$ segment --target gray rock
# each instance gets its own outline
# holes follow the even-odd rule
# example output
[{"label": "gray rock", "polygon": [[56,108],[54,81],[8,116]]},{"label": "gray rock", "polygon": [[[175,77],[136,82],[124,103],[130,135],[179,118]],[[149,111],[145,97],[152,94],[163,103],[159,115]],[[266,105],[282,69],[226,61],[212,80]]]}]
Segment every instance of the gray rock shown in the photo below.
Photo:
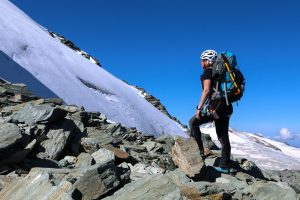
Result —
[{"label": "gray rock", "polygon": [[76,157],[72,156],[65,156],[64,159],[65,160],[69,163],[67,164],[75,164],[77,159]]},{"label": "gray rock", "polygon": [[105,131],[98,128],[92,127],[88,127],[87,129],[87,133],[88,137],[92,139],[96,142],[97,142],[100,147],[106,145],[113,143],[117,140],[116,139],[110,135],[105,132]]},{"label": "gray rock", "polygon": [[59,106],[60,108],[70,113],[80,112],[81,110],[78,106],[70,105],[63,105]]},{"label": "gray rock", "polygon": [[56,171],[52,169],[48,169],[34,168],[30,172],[25,178],[15,181],[7,185],[0,191],[0,195],[2,200],[12,200],[10,199],[19,200],[28,200],[37,199],[42,200],[57,199],[61,199],[61,197],[66,195],[70,195],[73,188],[71,183],[65,180],[66,174],[67,171]]},{"label": "gray rock", "polygon": [[0,160],[0,165],[3,164],[15,164],[20,162],[27,157],[27,156],[32,150],[35,147],[36,143],[36,139],[35,139],[31,141],[24,149],[15,151],[16,152],[11,153],[9,157],[7,157],[1,161]]},{"label": "gray rock", "polygon": [[67,167],[69,164],[67,160],[63,159],[58,162],[59,167]]},{"label": "gray rock", "polygon": [[67,112],[66,111],[59,108],[56,108],[51,106],[47,104],[41,105],[34,105],[30,103],[27,103],[24,107],[24,108],[14,114],[12,118],[16,121],[25,123],[31,125],[35,124],[36,123],[49,123],[61,120],[62,119],[66,116]]},{"label": "gray rock", "polygon": [[91,167],[75,182],[74,187],[78,190],[79,190],[82,195],[82,199],[85,200],[96,199],[100,197],[112,189],[118,186],[120,183],[117,176],[117,168],[114,164],[113,162],[109,162],[102,164],[98,164],[92,167]]},{"label": "gray rock", "polygon": [[80,112],[76,112],[70,115],[69,118],[74,120],[75,122],[75,120],[80,121],[85,124],[87,123],[90,118],[89,114],[87,112],[83,111],[78,111]]},{"label": "gray rock", "polygon": [[125,166],[125,167],[121,165],[120,167],[120,164],[117,168],[117,175],[119,180],[121,184],[127,184],[130,180],[131,171],[129,167]]},{"label": "gray rock", "polygon": [[247,187],[248,186],[247,182],[243,181],[240,180],[233,176],[225,174],[221,174],[221,177],[216,179],[216,182],[222,182],[221,180],[225,181],[222,183],[228,183],[232,186],[238,190],[241,190]]},{"label": "gray rock", "polygon": [[105,149],[100,149],[90,155],[94,158],[95,162],[99,164],[99,163],[103,163],[112,161],[113,162],[115,161],[115,157],[113,152],[109,150]]},{"label": "gray rock", "polygon": [[155,142],[151,141],[148,141],[143,144],[141,145],[144,147],[146,147],[147,151],[151,151],[152,150],[156,147],[157,147],[157,143],[158,144],[161,146],[161,144]]},{"label": "gray rock", "polygon": [[284,171],[279,171],[280,176],[282,181],[288,183],[299,195],[300,193],[300,171],[298,170],[282,170]]},{"label": "gray rock", "polygon": [[255,182],[255,179],[251,176],[245,173],[241,172],[237,172],[237,174],[235,176],[236,178],[242,181],[247,182]]},{"label": "gray rock", "polygon": [[[126,185],[111,196],[104,198],[106,200],[124,200],[122,199],[131,200],[145,200],[156,199],[160,200],[164,199],[164,200],[168,199],[179,200],[184,199],[181,194],[181,185],[176,185],[182,181],[175,180],[166,174],[166,175],[145,176],[145,177],[137,181],[132,182]],[[180,180],[180,175],[176,177]],[[185,182],[184,180],[181,182]]]},{"label": "gray rock", "polygon": [[127,152],[131,151],[138,152],[138,153],[141,152],[147,152],[147,151],[146,147],[138,145],[136,145],[124,144],[123,146],[122,144],[122,149],[123,147],[126,151]]},{"label": "gray rock", "polygon": [[54,106],[58,106],[56,105],[61,106],[63,103],[64,105],[64,103],[63,99],[59,98],[46,98],[48,99],[44,99],[44,104],[49,104]]},{"label": "gray rock", "polygon": [[129,151],[129,154],[132,159],[138,162],[147,162],[150,158],[151,160],[151,157],[148,152],[143,152],[139,153],[134,151]]},{"label": "gray rock", "polygon": [[165,170],[158,167],[155,167],[147,165],[143,163],[138,163],[133,166],[130,163],[129,166],[131,170],[130,180],[139,180],[145,177],[145,176],[152,175],[162,174],[166,171]]},{"label": "gray rock", "polygon": [[38,137],[38,136],[42,135],[46,133],[46,125],[42,124],[37,124],[34,129],[33,134]]},{"label": "gray rock", "polygon": [[17,181],[18,180],[22,178],[17,176],[12,176],[0,175],[0,192],[5,186]]},{"label": "gray rock", "polygon": [[7,95],[15,94],[15,95],[17,94],[23,96],[24,96],[24,101],[28,101],[34,99],[38,98],[37,97],[33,95],[31,91],[29,90],[25,84],[21,84],[19,83],[17,84],[3,84],[2,87],[2,94],[9,94]]},{"label": "gray rock", "polygon": [[75,165],[76,168],[79,168],[80,171],[83,172],[91,166],[93,162],[93,158],[90,154],[86,153],[82,153],[77,157],[77,161]]},{"label": "gray rock", "polygon": [[[236,160],[238,163],[240,170],[242,170],[242,172],[246,173],[256,178],[264,179],[264,176],[261,170],[257,167],[255,163],[246,159],[242,158],[244,159],[237,158]],[[236,168],[237,168],[237,166],[233,166]]]},{"label": "gray rock", "polygon": [[107,118],[105,114],[101,113],[100,112],[99,119],[103,121],[101,122],[106,122]]},{"label": "gray rock", "polygon": [[217,157],[208,157],[207,159],[206,157],[204,161],[206,166],[214,166],[216,162]]},{"label": "gray rock", "polygon": [[299,195],[297,195],[295,191],[290,187],[289,187],[287,183],[277,182],[263,182],[259,181],[249,186],[243,190],[244,194],[248,194],[252,199],[267,200],[273,199],[276,200],[288,199],[289,200],[299,200]]},{"label": "gray rock", "polygon": [[300,193],[300,171],[298,170],[288,170],[276,171],[270,170],[267,170],[263,171],[265,177],[266,177],[270,180],[274,180],[278,182],[282,181],[288,183],[299,195]]},{"label": "gray rock", "polygon": [[219,183],[214,182],[200,181],[201,182],[196,182],[186,183],[185,186],[190,188],[194,188],[198,191],[198,195],[197,198],[202,197],[199,199],[227,199],[225,198],[216,198],[216,196],[218,196],[221,194],[225,193],[232,194],[236,192],[238,190],[230,183],[223,183],[217,182]]},{"label": "gray rock", "polygon": [[82,139],[81,137],[81,141],[80,143],[84,150],[86,152],[91,154],[95,152],[100,148],[98,142],[99,141],[93,138],[91,138],[83,137]]},{"label": "gray rock", "polygon": [[166,173],[166,177],[167,175],[176,185],[181,186],[189,183],[193,181],[192,180],[186,176],[184,172],[179,168],[178,168],[173,171],[169,171],[171,172]]},{"label": "gray rock", "polygon": [[21,110],[29,103],[35,105],[39,105],[44,103],[44,99],[39,99],[37,100],[33,100],[29,102],[25,103],[16,104],[3,107],[1,110],[1,116],[7,116],[12,115],[12,114]]},{"label": "gray rock", "polygon": [[68,142],[73,130],[75,129],[75,126],[73,121],[68,119],[66,119],[60,124],[54,125],[50,127],[50,129],[46,135],[48,139],[47,139],[40,144],[41,147],[39,151],[41,152],[37,154],[38,159],[39,158],[45,158],[56,159],[58,158]]},{"label": "gray rock", "polygon": [[80,132],[84,132],[85,130],[85,128],[83,122],[79,121],[80,120],[75,120],[70,118],[74,123],[76,126],[76,127]]},{"label": "gray rock", "polygon": [[5,124],[0,124],[0,151],[6,150],[7,149],[13,146],[19,141],[22,139],[22,134],[21,134],[17,125],[10,123],[3,123]]},{"label": "gray rock", "polygon": [[162,149],[163,147],[162,153],[170,153],[172,152],[172,148],[175,142],[174,138],[172,136],[168,135],[161,135],[161,136],[155,139],[155,141],[161,143],[162,145]]},{"label": "gray rock", "polygon": [[119,137],[123,135],[124,133],[125,135],[126,129],[123,127],[122,127],[120,123],[116,123],[114,124],[108,124],[105,131],[109,134],[115,137]]}]

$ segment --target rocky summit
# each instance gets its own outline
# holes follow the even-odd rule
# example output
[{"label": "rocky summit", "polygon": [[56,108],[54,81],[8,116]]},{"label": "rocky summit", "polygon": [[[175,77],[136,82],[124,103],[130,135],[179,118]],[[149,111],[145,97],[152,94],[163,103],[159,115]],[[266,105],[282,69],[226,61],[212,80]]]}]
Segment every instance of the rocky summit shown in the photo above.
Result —
[{"label": "rocky summit", "polygon": [[218,165],[220,155],[220,151],[207,135],[203,135],[205,150],[205,159],[201,158],[195,142],[192,138],[184,138],[165,135],[156,138],[139,132],[133,127],[125,127],[118,123],[114,123],[98,112],[86,112],[84,108],[73,105],[65,105],[62,99],[43,99],[33,95],[24,84],[11,84],[0,81],[0,195],[2,200],[42,200],[73,199],[77,200],[104,199],[138,199],[142,200],[153,199],[239,199],[248,200],[257,199],[280,199],[298,200],[300,195],[299,171],[295,170],[273,171],[265,171],[260,169],[250,160],[239,158],[232,158],[230,174],[221,174],[215,171],[213,167]]}]

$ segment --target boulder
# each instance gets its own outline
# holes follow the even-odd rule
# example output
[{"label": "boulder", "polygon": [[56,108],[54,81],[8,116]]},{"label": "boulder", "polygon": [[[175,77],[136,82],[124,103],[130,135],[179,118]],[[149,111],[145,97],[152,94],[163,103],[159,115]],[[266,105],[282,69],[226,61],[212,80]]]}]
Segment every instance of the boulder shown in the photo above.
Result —
[{"label": "boulder", "polygon": [[113,162],[115,161],[115,157],[113,152],[109,150],[105,149],[100,149],[90,155],[94,158],[94,159],[96,163],[102,163],[111,161]]},{"label": "boulder", "polygon": [[13,120],[31,125],[35,124],[36,123],[49,123],[61,120],[66,116],[67,113],[68,112],[59,108],[53,107],[47,104],[38,105],[34,105],[30,103],[27,103],[24,107],[24,108],[17,112],[12,116]]},{"label": "boulder", "polygon": [[68,119],[64,119],[61,124],[56,124],[49,127],[49,130],[46,135],[47,139],[41,142],[40,145],[39,152],[37,155],[38,158],[43,158],[58,159],[61,153],[64,149],[67,144],[72,133],[75,128],[74,122],[73,121]]},{"label": "boulder", "polygon": [[0,152],[9,148],[17,144],[22,138],[22,134],[21,134],[18,126],[12,123],[3,123],[5,124],[0,124]]},{"label": "boulder", "polygon": [[172,159],[176,166],[177,166],[182,169],[185,173],[187,175],[190,177],[195,177],[199,176],[202,169],[205,165],[205,164],[200,155],[199,149],[197,144],[195,140],[192,138],[185,139],[183,138],[178,138],[175,142],[175,144],[172,149]]},{"label": "boulder", "polygon": [[109,162],[100,164],[96,164],[96,165],[91,167],[74,183],[74,187],[82,194],[82,200],[98,199],[99,198],[103,195],[119,185],[121,183],[118,179],[117,172],[117,168],[114,163],[111,161]]}]

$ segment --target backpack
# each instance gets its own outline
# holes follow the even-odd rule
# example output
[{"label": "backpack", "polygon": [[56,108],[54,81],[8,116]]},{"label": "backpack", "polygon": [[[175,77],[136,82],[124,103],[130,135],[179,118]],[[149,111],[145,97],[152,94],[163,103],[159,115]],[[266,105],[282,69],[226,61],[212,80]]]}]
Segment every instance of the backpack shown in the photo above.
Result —
[{"label": "backpack", "polygon": [[217,55],[216,61],[213,63],[212,69],[213,89],[211,99],[214,100],[221,99],[225,99],[227,105],[236,101],[240,100],[244,93],[245,89],[245,78],[240,70],[237,65],[236,57],[233,53],[229,52],[225,52]]}]

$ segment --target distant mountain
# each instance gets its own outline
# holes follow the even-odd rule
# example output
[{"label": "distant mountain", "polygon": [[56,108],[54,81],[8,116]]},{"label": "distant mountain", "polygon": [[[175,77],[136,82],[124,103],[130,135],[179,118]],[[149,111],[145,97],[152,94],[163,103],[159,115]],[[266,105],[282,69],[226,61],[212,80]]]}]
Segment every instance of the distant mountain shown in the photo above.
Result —
[{"label": "distant mountain", "polygon": [[[232,151],[233,157],[241,157],[246,158],[255,162],[260,168],[265,169],[283,170],[286,169],[300,169],[300,149],[293,147],[281,142],[266,138],[261,135],[250,133],[244,132],[240,132],[230,128],[229,133],[230,140]],[[201,132],[210,135],[213,141],[220,147],[217,137],[213,123],[210,123],[201,127]]]},{"label": "distant mountain", "polygon": [[11,82],[15,82],[25,83],[34,93],[43,97],[60,97],[68,104],[74,104],[80,106],[84,106],[87,111],[98,111],[104,114],[112,121],[119,122],[128,127],[135,127],[140,131],[146,134],[156,135],[169,134],[185,136],[184,128],[178,123],[168,117],[144,99],[136,89],[115,77],[101,67],[99,61],[82,51],[69,41],[54,33],[47,30],[34,21],[10,2],[6,0],[0,1],[0,27],[0,77]]}]

